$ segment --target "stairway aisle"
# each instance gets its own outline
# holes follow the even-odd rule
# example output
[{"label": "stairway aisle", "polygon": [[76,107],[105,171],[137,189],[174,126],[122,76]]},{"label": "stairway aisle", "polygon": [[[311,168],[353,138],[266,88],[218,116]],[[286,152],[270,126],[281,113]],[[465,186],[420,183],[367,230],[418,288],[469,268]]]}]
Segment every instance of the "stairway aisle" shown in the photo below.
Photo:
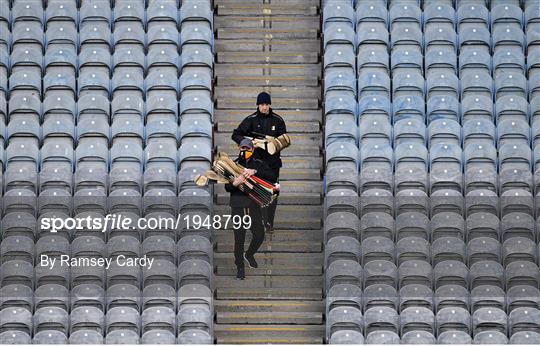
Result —
[{"label": "stairway aisle", "polygon": [[[215,124],[214,143],[217,149],[236,156],[238,146],[230,139],[232,131],[244,117],[256,110],[255,100],[258,93],[263,90],[271,93],[273,109],[285,119],[293,145],[282,152],[283,166],[280,179],[282,190],[277,211],[274,234],[266,236],[265,241],[256,257],[260,268],[251,270],[246,264],[246,280],[236,280],[233,253],[233,230],[217,230],[215,237],[215,319],[214,332],[217,343],[322,343],[324,335],[323,264],[324,259],[322,221],[322,147],[321,70],[319,0],[215,0],[215,41],[217,53],[215,71]],[[229,214],[228,195],[221,186],[217,186],[215,213]],[[249,233],[246,238],[246,249],[251,237]]]}]

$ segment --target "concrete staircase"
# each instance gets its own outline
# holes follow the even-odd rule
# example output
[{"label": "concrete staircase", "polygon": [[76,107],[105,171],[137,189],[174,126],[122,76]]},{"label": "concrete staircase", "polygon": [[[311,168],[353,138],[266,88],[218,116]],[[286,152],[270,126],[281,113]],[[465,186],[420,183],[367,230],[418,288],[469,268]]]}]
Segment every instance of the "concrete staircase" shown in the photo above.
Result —
[{"label": "concrete staircase", "polygon": [[[230,137],[232,131],[244,117],[256,110],[255,100],[258,93],[263,90],[272,94],[273,109],[285,119],[293,144],[282,153],[284,165],[280,177],[282,189],[276,216],[274,233],[266,235],[265,241],[256,257],[260,268],[251,270],[246,264],[246,280],[236,280],[233,253],[233,230],[217,230],[215,234],[215,319],[214,332],[217,343],[241,344],[296,343],[322,343],[324,335],[323,264],[324,259],[322,221],[322,186],[321,175],[323,167],[322,152],[321,66],[319,1],[305,0],[214,0],[215,10],[216,59],[215,74],[215,124],[214,142],[217,149],[236,156],[237,147]],[[215,188],[216,202],[215,213],[229,214],[228,202],[229,196],[220,185]],[[247,233],[246,248],[252,237]]]}]

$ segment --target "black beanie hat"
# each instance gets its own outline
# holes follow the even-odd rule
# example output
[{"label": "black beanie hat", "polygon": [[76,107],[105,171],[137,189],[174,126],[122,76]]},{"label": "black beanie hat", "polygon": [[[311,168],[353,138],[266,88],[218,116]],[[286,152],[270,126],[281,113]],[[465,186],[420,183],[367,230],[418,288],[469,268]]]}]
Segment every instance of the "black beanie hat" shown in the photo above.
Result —
[{"label": "black beanie hat", "polygon": [[268,93],[264,92],[261,92],[257,97],[257,105],[262,104],[271,104],[271,97]]}]

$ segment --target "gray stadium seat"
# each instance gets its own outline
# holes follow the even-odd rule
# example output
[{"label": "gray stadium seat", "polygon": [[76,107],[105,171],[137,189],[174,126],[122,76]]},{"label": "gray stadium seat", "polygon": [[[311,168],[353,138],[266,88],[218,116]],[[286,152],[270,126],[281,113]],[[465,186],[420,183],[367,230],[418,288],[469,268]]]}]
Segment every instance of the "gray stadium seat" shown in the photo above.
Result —
[{"label": "gray stadium seat", "polygon": [[393,287],[387,284],[381,283],[375,283],[364,288],[363,302],[364,308],[364,312],[371,308],[375,309],[384,306],[396,310],[399,304],[399,296],[397,290]]},{"label": "gray stadium seat", "polygon": [[323,14],[323,23],[325,27],[331,23],[345,23],[352,28],[355,26],[355,14],[354,9],[351,4],[347,4],[346,2],[331,2],[325,4],[322,12]]},{"label": "gray stadium seat", "polygon": [[134,344],[139,343],[140,339],[138,333],[132,330],[124,329],[120,329],[118,330],[114,330],[108,333],[105,338],[105,344]]},{"label": "gray stadium seat", "polygon": [[470,296],[470,301],[471,311],[475,313],[478,309],[487,308],[493,308],[505,311],[505,292],[499,287],[494,286],[490,285],[484,285],[482,286],[478,286],[471,290]]},{"label": "gray stadium seat", "polygon": [[508,339],[506,335],[498,331],[494,331],[490,330],[488,331],[484,331],[480,332],[474,336],[473,343],[474,344],[506,344],[508,343]]},{"label": "gray stadium seat", "polygon": [[393,241],[389,238],[384,236],[376,236],[364,235],[367,236],[363,240],[361,245],[362,247],[361,253],[362,257],[361,263],[364,265],[373,260],[381,260],[394,261],[395,257],[395,245]]},{"label": "gray stadium seat", "polygon": [[30,344],[32,341],[30,334],[22,331],[14,330],[16,331],[5,331],[0,333],[0,342],[3,344]]},{"label": "gray stadium seat", "polygon": [[468,268],[464,263],[452,260],[446,260],[448,261],[443,261],[434,266],[433,271],[433,276],[435,287],[436,289],[442,286],[449,284],[454,284],[468,288]]},{"label": "gray stadium seat", "polygon": [[362,313],[359,309],[348,306],[343,307],[335,307],[330,310],[327,314],[326,331],[326,338],[329,340],[334,333],[341,331],[353,331],[358,333],[362,333],[363,325]]},{"label": "gray stadium seat", "polygon": [[447,260],[455,260],[460,261],[466,263],[467,246],[463,240],[453,237],[441,237],[431,242],[431,254],[432,264],[435,265],[440,262]]},{"label": "gray stadium seat", "polygon": [[399,317],[397,313],[394,309],[387,307],[375,307],[367,309],[364,313],[364,317],[365,333],[369,338],[370,333],[375,332],[389,332],[398,333],[399,325]]},{"label": "gray stadium seat", "polygon": [[344,259],[348,259],[359,262],[361,254],[360,243],[355,239],[350,237],[344,236],[337,236],[330,239],[326,242],[325,251],[325,263],[329,264],[335,260]]},{"label": "gray stadium seat", "polygon": [[206,261],[199,259],[190,259],[181,262],[178,266],[177,278],[179,287],[180,287],[186,284],[202,284],[211,287],[212,281],[212,269],[210,264]]},{"label": "gray stadium seat", "polygon": [[338,212],[327,215],[324,224],[325,229],[324,232],[325,242],[332,237],[341,235],[346,236],[350,236],[357,239],[357,230],[359,229],[360,221],[356,215],[348,212]]},{"label": "gray stadium seat", "polygon": [[69,343],[72,344],[98,344],[103,343],[103,335],[95,330],[80,330],[70,334]]},{"label": "gray stadium seat", "polygon": [[352,330],[339,330],[332,334],[328,340],[329,344],[364,344],[364,338],[362,334],[356,331]]},{"label": "gray stadium seat", "polygon": [[33,344],[66,344],[68,339],[66,334],[62,332],[55,330],[42,330],[34,335],[33,340]]},{"label": "gray stadium seat", "polygon": [[395,288],[398,287],[398,269],[394,263],[389,261],[381,260],[374,260],[369,262],[364,265],[364,287],[366,288],[371,285],[378,284],[384,284]]},{"label": "gray stadium seat", "polygon": [[360,287],[362,286],[362,274],[363,270],[359,263],[351,260],[345,259],[340,259],[334,261],[329,264],[325,274],[326,276],[325,281],[327,290],[333,286],[339,284],[351,284],[356,285]]},{"label": "gray stadium seat", "polygon": [[396,240],[400,240],[409,236],[420,237],[425,239],[429,239],[431,233],[430,230],[430,223],[428,218],[426,214],[415,212],[407,212],[397,215],[395,225],[396,227]]},{"label": "gray stadium seat", "polygon": [[399,311],[402,311],[408,308],[417,308],[419,307],[431,310],[433,310],[434,302],[433,292],[431,288],[421,284],[408,284],[400,288],[399,292],[400,300],[399,307]]},{"label": "gray stadium seat", "polygon": [[212,316],[210,310],[206,307],[201,305],[189,304],[185,304],[179,307],[177,316],[176,318],[177,328],[180,333],[192,329],[196,329],[210,333],[212,332],[213,326]]},{"label": "gray stadium seat", "polygon": [[212,338],[211,334],[203,330],[197,329],[188,329],[183,331],[178,334],[178,343],[183,344],[208,344],[212,342]]},{"label": "gray stadium seat", "polygon": [[152,331],[159,332],[163,331],[169,333],[169,335],[174,335],[176,330],[176,318],[174,310],[166,307],[151,307],[144,310],[141,315],[142,332],[145,333]]},{"label": "gray stadium seat", "polygon": [[176,338],[174,334],[167,330],[163,330],[159,329],[160,330],[151,330],[142,334],[141,341],[142,344],[173,344],[176,342]]},{"label": "gray stadium seat", "polygon": [[388,22],[388,12],[386,4],[380,3],[369,3],[360,1],[356,1],[356,18],[358,23],[363,22],[382,22],[386,25]]},{"label": "gray stadium seat", "polygon": [[530,332],[527,331],[523,332],[517,332],[513,334],[510,338],[509,343],[512,344],[536,344],[539,342],[540,338],[540,334],[535,332]]},{"label": "gray stadium seat", "polygon": [[329,288],[326,293],[326,311],[338,306],[345,307],[353,307],[358,308],[361,312],[362,308],[362,292],[361,288],[353,284],[336,284]]}]

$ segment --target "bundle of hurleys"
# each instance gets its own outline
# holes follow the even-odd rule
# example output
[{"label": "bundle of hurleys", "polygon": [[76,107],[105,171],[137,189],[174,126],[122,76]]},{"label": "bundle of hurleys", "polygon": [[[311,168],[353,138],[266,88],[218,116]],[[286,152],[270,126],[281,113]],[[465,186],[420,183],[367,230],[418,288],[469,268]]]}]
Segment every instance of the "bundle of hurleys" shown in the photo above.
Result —
[{"label": "bundle of hurleys", "polygon": [[[204,175],[196,175],[194,179],[195,183],[200,186],[204,186],[208,184],[210,180],[219,183],[232,183],[235,179],[237,177],[243,174],[244,168],[232,160],[230,158],[226,153],[218,152],[212,166],[212,169],[205,172]],[[253,175],[247,179],[245,183],[241,184],[237,187],[256,203],[261,208],[266,207],[275,199],[279,191],[279,184],[273,184],[254,175]]]}]

